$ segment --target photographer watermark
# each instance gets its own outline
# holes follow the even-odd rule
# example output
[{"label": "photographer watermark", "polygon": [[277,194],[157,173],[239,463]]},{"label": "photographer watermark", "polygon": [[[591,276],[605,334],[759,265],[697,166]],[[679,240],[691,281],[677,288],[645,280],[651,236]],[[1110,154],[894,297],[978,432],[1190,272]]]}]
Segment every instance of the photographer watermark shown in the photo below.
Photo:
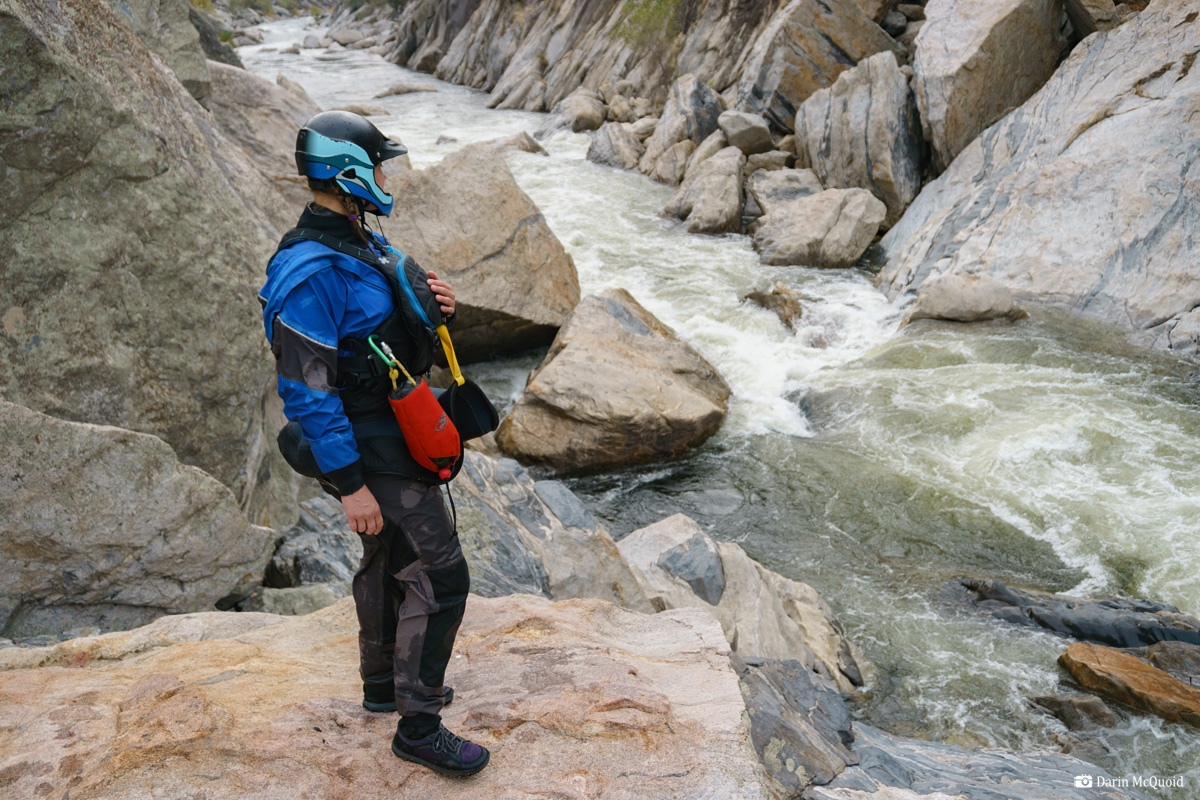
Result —
[{"label": "photographer watermark", "polygon": [[1078,788],[1146,788],[1154,789],[1167,788],[1182,788],[1184,784],[1184,776],[1180,775],[1170,777],[1154,775],[1139,775],[1117,778],[1104,775],[1079,775],[1074,777],[1074,785]]}]

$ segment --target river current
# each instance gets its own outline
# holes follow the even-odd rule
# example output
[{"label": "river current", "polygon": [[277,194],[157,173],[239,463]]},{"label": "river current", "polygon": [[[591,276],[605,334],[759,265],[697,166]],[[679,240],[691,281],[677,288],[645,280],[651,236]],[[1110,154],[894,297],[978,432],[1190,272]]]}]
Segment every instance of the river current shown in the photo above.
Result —
[{"label": "river current", "polygon": [[[1200,382],[1194,363],[1128,346],[1118,331],[1046,310],[1014,325],[899,327],[903,311],[873,288],[871,269],[829,270],[761,265],[744,235],[699,236],[657,215],[673,191],[644,176],[586,162],[588,135],[561,133],[543,143],[550,157],[514,153],[509,167],[575,260],[583,294],[622,286],[720,369],[733,389],[730,414],[718,436],[682,460],[567,481],[616,537],[676,512],[688,513],[716,538],[737,542],[765,566],[817,587],[870,661],[868,690],[855,715],[892,732],[972,746],[1057,749],[1063,725],[1031,707],[1028,697],[1071,689],[1055,662],[1068,640],[982,618],[952,601],[942,587],[953,577],[997,577],[1017,586],[1099,597],[1149,597],[1200,616]],[[308,19],[266,24],[264,44],[238,50],[248,68],[273,80],[279,72],[300,83],[323,109],[360,101],[383,106],[389,114],[373,120],[408,146],[414,167],[428,166],[464,144],[539,128],[546,115],[486,109],[486,95],[395,66],[368,52],[305,50],[296,56],[279,51],[320,28]],[[1182,800],[1200,794],[1200,732],[1118,710],[1118,727],[1084,736],[1104,748],[1100,763],[1115,776],[1185,776],[1183,789],[1158,790],[1154,796]],[[504,408],[512,406],[540,352],[469,368]],[[810,298],[797,332],[743,298],[780,281]],[[438,91],[371,99],[393,83],[434,84]]]}]

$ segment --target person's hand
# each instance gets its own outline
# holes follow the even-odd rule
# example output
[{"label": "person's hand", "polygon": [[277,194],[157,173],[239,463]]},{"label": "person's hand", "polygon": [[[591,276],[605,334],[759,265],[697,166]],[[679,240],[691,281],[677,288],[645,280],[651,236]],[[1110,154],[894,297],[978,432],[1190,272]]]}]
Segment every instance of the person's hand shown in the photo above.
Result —
[{"label": "person's hand", "polygon": [[448,316],[454,313],[455,309],[455,296],[452,287],[447,283],[437,277],[436,273],[429,271],[427,283],[433,293],[440,304],[441,311],[444,315]]},{"label": "person's hand", "polygon": [[377,535],[383,529],[383,520],[379,506],[368,487],[364,486],[355,492],[342,497],[342,504],[352,531],[368,535]]}]

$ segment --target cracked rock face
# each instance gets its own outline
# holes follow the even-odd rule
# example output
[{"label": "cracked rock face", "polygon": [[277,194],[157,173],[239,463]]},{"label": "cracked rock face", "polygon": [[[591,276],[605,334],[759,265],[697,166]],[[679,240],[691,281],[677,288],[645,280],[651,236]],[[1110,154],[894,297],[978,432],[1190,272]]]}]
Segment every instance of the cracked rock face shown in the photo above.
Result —
[{"label": "cracked rock face", "polygon": [[579,300],[579,285],[573,261],[556,238],[539,209],[519,187],[500,154],[488,144],[465,147],[427,169],[404,171],[390,178],[388,189],[401,200],[382,222],[389,239],[401,251],[455,286],[458,318],[453,329],[453,341],[460,361],[482,360],[497,354],[517,352],[549,343]]},{"label": "cracked rock face", "polygon": [[4,532],[0,539],[0,631],[5,637],[42,635],[78,627],[125,628],[144,623],[163,614],[212,609],[216,600],[249,588],[258,581],[275,543],[273,531],[248,524],[229,489],[197,468],[181,465],[168,445],[156,437],[111,427],[67,422],[0,401],[0,509],[4,509]]},{"label": "cracked rock face", "polygon": [[1059,303],[1129,330],[1136,343],[1188,353],[1200,352],[1200,239],[1200,141],[1194,134],[1194,122],[1200,112],[1200,69],[1194,68],[1200,49],[1200,12],[1190,0],[1161,0],[1113,31],[1097,33],[1080,43],[1038,94],[975,139],[937,180],[927,185],[900,221],[882,240],[889,259],[877,282],[893,300],[941,273],[985,274],[1007,285],[1018,302]]},{"label": "cracked rock face", "polygon": [[0,227],[0,282],[5,297],[0,360],[4,398],[59,417],[151,433],[167,440],[184,463],[198,465],[232,489],[254,523],[286,525],[295,519],[294,480],[274,445],[282,414],[273,384],[274,366],[265,341],[256,295],[268,257],[294,217],[239,147],[223,135],[211,117],[102,0],[63,0],[57,3],[17,0],[0,5],[0,63],[4,63],[5,132],[0,139],[0,162],[6,171],[0,190],[5,222]]},{"label": "cracked rock face", "polygon": [[501,449],[520,460],[568,472],[583,472],[674,457],[705,442],[719,427],[726,414],[730,389],[714,367],[624,291],[617,289],[584,298],[559,333],[542,363],[532,372],[523,395],[496,432]]}]

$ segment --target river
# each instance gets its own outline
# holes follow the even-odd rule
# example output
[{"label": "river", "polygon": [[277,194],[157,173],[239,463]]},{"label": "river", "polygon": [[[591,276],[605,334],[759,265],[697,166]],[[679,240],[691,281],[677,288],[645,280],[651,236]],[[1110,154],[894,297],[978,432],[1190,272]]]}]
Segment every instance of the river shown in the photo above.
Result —
[{"label": "river", "polygon": [[[622,286],[716,365],[734,389],[729,416],[718,436],[683,460],[567,481],[617,537],[675,512],[688,513],[716,538],[738,542],[760,563],[819,589],[871,662],[869,691],[857,702],[856,716],[893,732],[973,746],[1056,749],[1063,725],[1030,707],[1029,697],[1068,689],[1055,661],[1068,641],[984,619],[948,599],[941,587],[952,577],[996,577],[1018,586],[1099,597],[1132,596],[1160,599],[1200,616],[1200,388],[1193,363],[1127,346],[1119,333],[1060,313],[1039,311],[1016,325],[900,327],[901,311],[873,288],[871,268],[832,271],[760,265],[746,236],[695,236],[657,215],[673,191],[641,175],[587,163],[588,135],[565,133],[544,142],[549,158],[516,152],[508,158],[511,169],[575,260],[584,294]],[[486,95],[398,67],[363,51],[280,53],[314,30],[311,20],[295,19],[264,25],[265,43],[238,50],[247,67],[272,79],[281,72],[300,83],[323,108],[368,101],[390,112],[375,122],[408,145],[414,167],[427,166],[467,143],[539,128],[546,115],[486,109]],[[1118,710],[1118,727],[1087,736],[1107,751],[1101,764],[1116,776],[1186,776],[1184,790],[1159,790],[1157,797],[1191,800],[1200,785],[1200,731]],[[751,290],[768,289],[779,280],[811,298],[802,323],[793,335],[773,315],[741,300]],[[539,353],[470,368],[505,408],[512,405]],[[438,91],[374,100],[373,95],[396,82],[436,85]]]}]

